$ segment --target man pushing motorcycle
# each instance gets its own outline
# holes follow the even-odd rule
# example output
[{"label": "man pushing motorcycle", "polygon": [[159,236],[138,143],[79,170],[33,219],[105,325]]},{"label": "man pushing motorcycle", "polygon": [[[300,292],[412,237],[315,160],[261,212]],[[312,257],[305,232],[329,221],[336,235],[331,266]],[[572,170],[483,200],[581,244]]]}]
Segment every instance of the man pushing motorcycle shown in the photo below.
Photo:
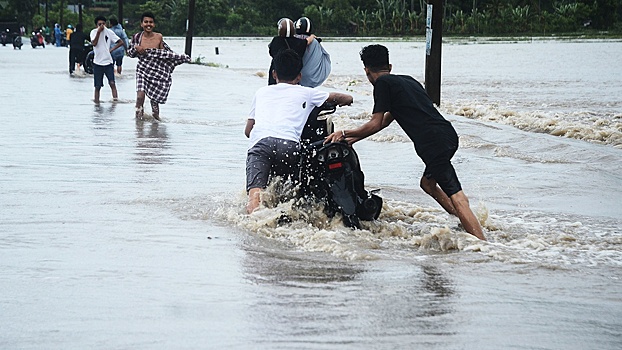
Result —
[{"label": "man pushing motorcycle", "polygon": [[255,94],[245,129],[245,134],[250,140],[246,164],[246,187],[248,194],[247,212],[251,213],[259,207],[261,200],[260,195],[262,189],[266,188],[272,176],[279,176],[285,179],[294,179],[298,172],[301,134],[309,115],[315,107],[319,107],[327,101],[343,106],[352,104],[353,100],[351,95],[335,92],[329,93],[321,90],[305,87],[298,85],[301,78],[302,60],[295,51],[288,49],[281,52],[274,57],[274,69],[273,74],[277,84],[260,88]]},{"label": "man pushing motorcycle", "polygon": [[480,239],[485,240],[481,226],[470,208],[468,198],[464,193],[450,160],[458,149],[458,137],[452,125],[438,111],[420,83],[408,75],[391,75],[392,66],[389,62],[389,53],[387,48],[381,45],[370,45],[363,48],[360,55],[368,79],[373,86],[374,105],[371,120],[356,129],[336,131],[327,137],[325,142],[337,142],[345,140],[351,144],[372,135],[385,128],[395,119],[415,145],[416,152],[426,165],[420,184],[421,188],[432,197],[449,213],[458,217],[465,230]]}]

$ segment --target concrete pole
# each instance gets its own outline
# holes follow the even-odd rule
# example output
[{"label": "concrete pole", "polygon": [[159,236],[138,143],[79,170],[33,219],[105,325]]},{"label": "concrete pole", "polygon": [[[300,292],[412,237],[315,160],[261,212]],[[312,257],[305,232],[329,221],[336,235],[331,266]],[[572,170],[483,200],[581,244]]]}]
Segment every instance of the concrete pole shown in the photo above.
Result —
[{"label": "concrete pole", "polygon": [[426,91],[432,100],[437,106],[440,105],[441,75],[441,57],[442,35],[442,23],[443,11],[442,0],[427,0],[426,36],[426,56],[425,79],[425,85]]},{"label": "concrete pole", "polygon": [[194,20],[195,0],[189,0],[188,17],[186,25],[187,26],[186,30],[187,30],[185,46],[185,53],[191,57],[192,46],[192,42],[194,26]]}]

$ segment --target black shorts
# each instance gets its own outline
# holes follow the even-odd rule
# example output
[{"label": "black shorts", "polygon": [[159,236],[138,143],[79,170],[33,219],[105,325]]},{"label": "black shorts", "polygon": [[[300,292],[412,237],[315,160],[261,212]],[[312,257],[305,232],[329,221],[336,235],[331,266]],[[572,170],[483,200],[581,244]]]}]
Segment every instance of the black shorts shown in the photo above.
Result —
[{"label": "black shorts", "polygon": [[451,163],[451,159],[457,150],[457,146],[456,149],[448,151],[436,156],[432,159],[427,161],[425,170],[423,175],[428,179],[434,179],[441,188],[449,197],[462,190],[462,188],[454,168]]},{"label": "black shorts", "polygon": [[248,192],[252,188],[266,188],[272,176],[280,176],[284,178],[293,179],[297,177],[300,153],[300,146],[298,142],[270,137],[262,139],[249,149],[247,154],[246,169],[246,188]]}]

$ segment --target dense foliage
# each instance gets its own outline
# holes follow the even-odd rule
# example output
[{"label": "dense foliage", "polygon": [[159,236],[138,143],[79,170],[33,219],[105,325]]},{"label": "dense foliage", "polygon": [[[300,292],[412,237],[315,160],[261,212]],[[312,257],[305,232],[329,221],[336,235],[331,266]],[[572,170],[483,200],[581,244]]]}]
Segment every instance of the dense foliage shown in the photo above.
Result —
[{"label": "dense foliage", "polygon": [[[425,33],[425,19],[426,1],[421,0],[195,0],[195,36],[237,35],[275,35],[276,21],[283,16],[295,19],[301,16],[308,16],[316,27],[316,31],[322,35],[375,36],[413,36]],[[444,33],[460,35],[541,35],[569,33],[597,33],[605,31],[614,34],[622,34],[622,0],[444,0]],[[129,31],[139,30],[140,14],[146,10],[155,13],[159,30],[166,35],[183,35],[185,31],[189,0],[124,0],[123,13]],[[44,7],[37,6],[46,2],[42,0],[11,0],[0,2],[6,5],[0,9],[0,19],[12,18],[21,23],[36,27],[45,24]],[[77,4],[78,1],[46,0],[50,7],[48,13],[48,25],[58,22],[64,25],[78,22],[77,15],[66,8],[68,4]],[[117,1],[87,1],[79,1],[86,6],[83,16],[85,28],[89,28],[98,6],[107,5],[106,15],[117,15]]]}]

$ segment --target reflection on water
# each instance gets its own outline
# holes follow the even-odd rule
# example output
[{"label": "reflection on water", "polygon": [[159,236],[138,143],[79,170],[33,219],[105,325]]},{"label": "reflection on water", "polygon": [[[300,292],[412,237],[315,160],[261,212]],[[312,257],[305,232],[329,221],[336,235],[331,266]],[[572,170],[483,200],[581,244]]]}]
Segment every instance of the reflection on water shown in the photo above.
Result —
[{"label": "reflection on water", "polygon": [[264,283],[277,285],[302,287],[307,284],[312,285],[326,283],[352,281],[362,270],[354,265],[345,263],[341,261],[337,262],[326,261],[324,256],[322,260],[314,261],[310,261],[308,255],[300,258],[293,255],[287,255],[276,250],[271,251],[265,250],[259,250],[258,247],[250,248],[247,255],[246,268],[247,278],[255,283]]},{"label": "reflection on water", "polygon": [[435,348],[442,348],[452,343],[450,336],[458,333],[453,304],[457,296],[453,282],[435,265],[425,264],[421,265],[401,262],[389,262],[381,268],[374,264],[346,262],[339,259],[331,260],[324,256],[314,259],[308,252],[300,255],[283,247],[270,247],[274,242],[255,237],[261,241],[247,244],[244,267],[246,278],[258,287],[256,296],[251,307],[249,337],[261,339],[259,348],[295,348],[300,344],[314,344],[329,348],[346,345],[364,348],[370,341],[382,345],[374,347],[379,349],[406,348],[425,344]]},{"label": "reflection on water", "polygon": [[145,121],[140,119],[136,119],[136,147],[135,160],[140,164],[162,164],[169,160],[168,154],[164,151],[169,148],[168,136],[165,125],[155,122]]},{"label": "reflection on water", "polygon": [[99,130],[105,130],[110,128],[112,120],[112,116],[114,115],[117,105],[115,102],[106,107],[100,104],[94,104],[94,113],[92,119],[94,125],[94,129]]}]

